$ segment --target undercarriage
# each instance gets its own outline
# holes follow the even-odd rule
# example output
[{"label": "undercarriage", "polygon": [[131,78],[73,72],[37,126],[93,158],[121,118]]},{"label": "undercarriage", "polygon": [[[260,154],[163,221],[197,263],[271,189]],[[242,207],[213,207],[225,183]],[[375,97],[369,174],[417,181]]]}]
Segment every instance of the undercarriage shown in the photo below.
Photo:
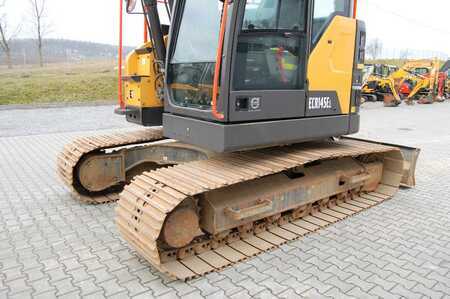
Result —
[{"label": "undercarriage", "polygon": [[415,165],[419,150],[348,138],[313,142],[226,154],[218,154],[162,137],[162,130],[153,128],[129,134],[119,134],[82,138],[67,146],[58,159],[58,173],[80,201],[91,203],[102,203],[119,199],[116,211],[116,222],[122,236],[144,257],[155,267],[173,277],[180,279],[188,279],[215,271],[320,229],[380,203],[392,197],[401,185],[414,186]]}]

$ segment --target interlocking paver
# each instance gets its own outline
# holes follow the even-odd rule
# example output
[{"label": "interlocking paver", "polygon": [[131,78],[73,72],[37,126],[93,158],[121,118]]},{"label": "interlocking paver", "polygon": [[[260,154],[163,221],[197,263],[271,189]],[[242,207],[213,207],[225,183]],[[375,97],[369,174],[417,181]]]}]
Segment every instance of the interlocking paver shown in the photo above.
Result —
[{"label": "interlocking paver", "polygon": [[18,278],[14,280],[8,282],[8,285],[12,291],[11,294],[20,293],[22,292],[31,290],[31,288],[27,283],[26,279],[24,278]]},{"label": "interlocking paver", "polygon": [[158,279],[158,276],[154,275],[147,267],[147,269],[143,269],[132,273],[137,276],[141,284],[144,284],[153,280]]},{"label": "interlocking paver", "polygon": [[214,282],[213,283],[214,286],[222,290],[224,290],[226,296],[230,296],[242,291],[244,289],[239,282],[236,283],[231,281],[229,278],[224,278],[224,279]]},{"label": "interlocking paver", "polygon": [[175,281],[173,282],[168,284],[168,288],[169,287],[175,290],[177,296],[183,296],[193,292],[196,291],[196,288],[192,286],[181,281]]},{"label": "interlocking paver", "polygon": [[299,295],[292,289],[289,289],[283,292],[278,295],[279,298],[284,298],[289,299],[294,298],[292,299],[299,298],[304,298]]},{"label": "interlocking paver", "polygon": [[447,285],[440,283],[439,283],[434,286],[434,290],[435,290],[444,294],[445,294],[446,297],[450,297],[450,287],[447,286]]},{"label": "interlocking paver", "polygon": [[345,293],[357,286],[350,283],[339,279],[337,276],[334,276],[332,277],[325,282],[328,284],[330,284],[334,286],[339,289],[342,293]]},{"label": "interlocking paver", "polygon": [[52,290],[56,290],[56,287],[50,283],[50,282],[47,277],[42,279],[31,282],[30,285],[34,291],[34,294],[39,294],[47,292]]},{"label": "interlocking paver", "polygon": [[321,293],[316,290],[318,289],[312,288],[308,290],[301,294],[302,297],[309,298],[316,298],[320,299],[325,298],[331,298],[331,297],[324,295],[326,294],[321,294]]},{"label": "interlocking paver", "polygon": [[446,276],[440,274],[436,272],[431,272],[426,278],[430,280],[433,280],[448,286],[450,289],[450,276],[450,272],[448,272],[449,274],[445,275]]},{"label": "interlocking paver", "polygon": [[326,272],[332,274],[332,275],[337,277],[341,280],[347,280],[352,274],[343,270],[342,270],[337,267],[333,265],[324,270]]},{"label": "interlocking paver", "polygon": [[377,285],[369,291],[369,293],[379,298],[390,299],[399,298],[402,296],[387,291],[382,287]]},{"label": "interlocking paver", "polygon": [[21,266],[20,266],[13,268],[3,271],[3,273],[5,277],[5,281],[12,281],[16,280],[20,278],[24,278],[25,277],[25,273],[23,271]]},{"label": "interlocking paver", "polygon": [[392,272],[385,269],[380,268],[374,264],[371,264],[363,270],[369,273],[373,273],[382,278],[385,278],[391,275],[392,273]]},{"label": "interlocking paver", "polygon": [[158,296],[171,291],[172,289],[164,284],[162,283],[162,279],[157,279],[159,280],[154,280],[144,285],[146,287],[153,291],[153,296]]},{"label": "interlocking paver", "polygon": [[281,282],[281,284],[293,289],[297,294],[301,294],[310,289],[313,288],[311,285],[307,284],[304,283],[304,280],[300,280],[293,277],[291,277],[291,278],[285,281]]},{"label": "interlocking paver", "polygon": [[59,296],[76,291],[77,289],[78,288],[74,286],[71,278],[66,278],[53,283],[52,284],[56,287],[57,291],[57,296]]},{"label": "interlocking paver", "polygon": [[[55,158],[62,145],[76,136],[92,134],[87,130],[133,127],[111,113],[112,107],[84,107],[41,110],[37,113],[27,112],[30,125],[19,126],[15,119],[23,119],[23,110],[0,110],[0,156],[7,157],[0,160],[0,297],[17,298],[37,297],[46,298],[57,296],[99,298],[105,297],[126,298],[130,297],[197,298],[208,295],[212,298],[243,298],[304,297],[323,298],[327,296],[347,298],[400,297],[412,298],[422,296],[436,298],[450,294],[450,240],[449,225],[450,203],[443,194],[450,194],[450,180],[449,163],[450,134],[443,124],[448,123],[449,102],[444,104],[386,109],[370,103],[362,109],[362,131],[359,136],[423,147],[417,173],[418,188],[410,190],[400,190],[395,199],[315,233],[218,273],[214,273],[188,283],[168,280],[154,269],[122,240],[113,221],[115,204],[93,206],[81,204],[72,198],[55,176]],[[68,120],[55,126],[41,115],[49,115]],[[397,130],[406,126],[413,131]],[[72,115],[83,110],[82,117]]]},{"label": "interlocking paver", "polygon": [[323,282],[332,277],[333,275],[324,271],[322,271],[315,266],[313,264],[313,266],[304,270],[306,273],[310,274],[314,277]]},{"label": "interlocking paver", "polygon": [[[240,282],[238,282],[238,285],[247,290],[248,294],[251,296],[252,296],[263,291],[265,289],[264,286],[260,285],[256,283],[251,279],[247,279]],[[293,280],[292,279],[296,281],[296,280],[292,278],[289,280]],[[283,283],[281,284],[285,284],[285,285],[287,284]],[[286,283],[288,282],[286,281],[285,281]]]},{"label": "interlocking paver", "polygon": [[[158,296],[158,298],[167,299],[174,299],[179,298],[176,292],[175,291],[171,291],[171,292],[163,294],[163,295]],[[152,297],[150,293],[144,293],[144,294],[132,297],[135,298],[140,298],[144,299]]]},{"label": "interlocking paver", "polygon": [[237,272],[234,268],[227,268],[220,273],[233,281],[235,283],[239,282],[240,281],[244,280],[249,277],[248,276],[247,272],[251,270],[252,269],[244,271],[241,273]]},{"label": "interlocking paver", "polygon": [[434,280],[428,279],[415,273],[410,273],[412,274],[408,276],[407,279],[418,282],[428,288],[431,288],[438,283]]},{"label": "interlocking paver", "polygon": [[259,285],[264,286],[270,290],[272,294],[276,295],[286,290],[288,288],[284,285],[280,284],[273,278],[269,278],[265,280],[260,282]]},{"label": "interlocking paver", "polygon": [[289,274],[289,270],[293,267],[289,265],[291,267],[285,269],[284,272],[279,271],[277,268],[273,268],[265,271],[264,274],[271,276],[275,278],[276,282],[280,283],[291,277],[291,274]]},{"label": "interlocking paver", "polygon": [[427,287],[424,285],[420,283],[416,285],[411,291],[422,294],[424,296],[430,298],[439,298],[443,297],[444,294],[441,291],[441,289],[436,289],[436,291]]},{"label": "interlocking paver", "polygon": [[27,281],[32,282],[40,279],[46,277],[46,276],[42,270],[40,269],[32,269],[27,271],[26,270]]},{"label": "interlocking paver", "polygon": [[416,298],[420,298],[424,295],[418,293],[412,292],[411,289],[406,288],[400,285],[397,285],[389,292],[398,295],[399,295],[404,298],[412,299]]},{"label": "interlocking paver", "polygon": [[274,298],[274,295],[267,289],[265,289],[265,290],[255,295],[254,298],[261,299],[269,299]]},{"label": "interlocking paver", "polygon": [[[200,279],[198,280],[189,284],[197,289],[201,291],[202,296],[207,296],[219,291],[219,287],[215,286],[223,282],[225,280],[221,280],[217,282],[213,285],[206,279]],[[235,284],[229,284],[232,286]],[[224,289],[226,288],[221,288]]]},{"label": "interlocking paver", "polygon": [[194,299],[201,298],[201,294],[200,291],[195,291],[193,292],[188,294],[182,297],[185,299]]},{"label": "interlocking paver", "polygon": [[58,298],[69,299],[76,299],[81,298],[80,293],[80,291],[76,290],[71,292],[70,292],[63,295],[58,296]]},{"label": "interlocking paver", "polygon": [[[204,297],[207,299],[225,298],[227,298],[226,294],[225,296],[225,291],[221,290],[220,290],[207,296]],[[236,296],[233,298],[250,298],[248,294],[244,291],[242,291],[232,296]]]},{"label": "interlocking paver", "polygon": [[87,298],[88,299],[94,299],[101,298],[105,298],[104,292],[102,291],[98,291],[96,292],[82,297],[85,299]]},{"label": "interlocking paver", "polygon": [[36,299],[36,298],[39,299],[43,299],[54,298],[56,295],[56,291],[48,291],[46,292],[37,294],[33,294],[32,297]]},{"label": "interlocking paver", "polygon": [[231,297],[224,296],[226,297],[219,296],[216,298],[226,298],[239,299],[243,298],[244,299],[250,299],[255,297],[249,295],[246,291],[243,290],[239,292],[230,296]]},{"label": "interlocking paver", "polygon": [[78,283],[77,286],[81,291],[81,295],[83,296],[102,291],[101,287],[97,285],[93,279],[88,279],[90,280],[85,280]]},{"label": "interlocking paver", "polygon": [[373,288],[376,285],[373,283],[371,283],[365,280],[359,279],[361,278],[355,275],[353,275],[348,279],[346,280],[347,282],[352,284],[358,287],[361,291],[366,292]]},{"label": "interlocking paver", "polygon": [[116,279],[112,279],[101,283],[98,285],[103,288],[104,291],[106,296],[109,296],[120,293],[121,292],[126,291],[124,287],[120,286],[117,282]]},{"label": "interlocking paver", "polygon": [[340,259],[335,256],[332,256],[326,261],[334,265],[340,269],[343,270],[351,266],[351,264],[345,261]]},{"label": "interlocking paver", "polygon": [[305,284],[309,285],[319,292],[319,293],[324,294],[330,289],[334,286],[330,284],[327,284],[327,282],[325,282],[318,280],[315,276],[304,281]]},{"label": "interlocking paver", "polygon": [[361,290],[361,288],[357,287],[355,287],[346,294],[352,298],[358,298],[371,299],[380,298],[376,295],[373,295]]},{"label": "interlocking paver", "polygon": [[107,268],[104,267],[93,271],[88,273],[95,278],[96,283],[100,283],[114,278],[113,274],[108,271]]}]

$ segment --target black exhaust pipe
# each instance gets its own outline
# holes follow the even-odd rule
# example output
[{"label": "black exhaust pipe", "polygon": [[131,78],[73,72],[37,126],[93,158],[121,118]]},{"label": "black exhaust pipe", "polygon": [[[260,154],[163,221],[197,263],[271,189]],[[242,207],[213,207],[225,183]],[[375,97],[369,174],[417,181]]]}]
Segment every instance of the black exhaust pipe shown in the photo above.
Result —
[{"label": "black exhaust pipe", "polygon": [[142,0],[143,8],[145,14],[148,22],[150,35],[152,40],[154,49],[156,54],[156,59],[163,65],[165,61],[166,55],[166,47],[164,41],[164,37],[160,20],[158,12],[157,4],[157,0]]}]

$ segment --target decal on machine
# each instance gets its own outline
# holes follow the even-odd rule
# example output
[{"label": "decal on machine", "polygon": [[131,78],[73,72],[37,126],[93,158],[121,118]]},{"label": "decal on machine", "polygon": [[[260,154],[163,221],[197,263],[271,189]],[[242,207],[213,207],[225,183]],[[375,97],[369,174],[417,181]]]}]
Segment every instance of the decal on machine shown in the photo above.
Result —
[{"label": "decal on machine", "polygon": [[318,116],[337,115],[341,113],[341,109],[336,91],[311,91],[307,99],[306,104],[306,116]]},{"label": "decal on machine", "polygon": [[309,110],[320,109],[332,109],[332,107],[331,98],[327,96],[323,97],[310,97],[309,100]]},{"label": "decal on machine", "polygon": [[259,111],[261,106],[261,98],[259,97],[254,97],[250,98],[250,110],[253,111]]}]

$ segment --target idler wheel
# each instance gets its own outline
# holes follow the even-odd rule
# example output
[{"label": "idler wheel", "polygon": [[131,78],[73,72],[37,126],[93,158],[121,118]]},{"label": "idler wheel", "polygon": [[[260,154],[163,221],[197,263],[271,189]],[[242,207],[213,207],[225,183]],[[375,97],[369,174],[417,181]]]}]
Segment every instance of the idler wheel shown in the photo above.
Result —
[{"label": "idler wheel", "polygon": [[189,207],[180,207],[168,215],[163,228],[162,236],[166,244],[173,248],[180,248],[190,244],[199,231],[199,218],[196,212],[193,208]]}]

